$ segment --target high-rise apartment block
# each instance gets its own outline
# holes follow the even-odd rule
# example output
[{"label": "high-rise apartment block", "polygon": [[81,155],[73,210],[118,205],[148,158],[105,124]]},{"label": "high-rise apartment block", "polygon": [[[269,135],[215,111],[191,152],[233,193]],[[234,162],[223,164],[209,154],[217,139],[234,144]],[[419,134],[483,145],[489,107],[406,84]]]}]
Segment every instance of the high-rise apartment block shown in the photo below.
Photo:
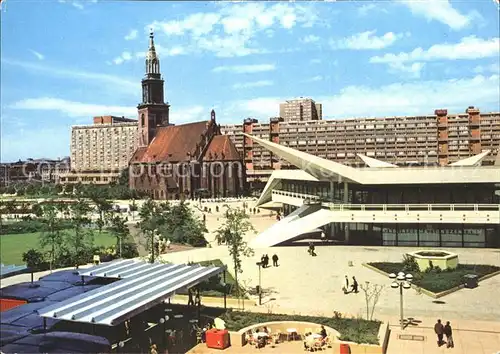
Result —
[{"label": "high-rise apartment block", "polygon": [[284,121],[297,121],[322,120],[322,104],[317,103],[313,100],[309,98],[300,98],[286,101],[285,103],[281,103],[279,108],[280,110],[280,117],[284,119]]},{"label": "high-rise apartment block", "polygon": [[61,176],[61,183],[108,183],[117,179],[121,170],[128,168],[128,164],[137,146],[137,120],[122,117],[106,116],[98,116],[93,119],[94,124],[88,125],[73,126],[71,134],[71,152],[72,172]]},{"label": "high-rise apartment block", "polygon": [[[287,120],[282,117],[270,118],[270,122],[260,123],[255,119],[248,118],[243,121],[242,132],[324,158],[352,166],[364,164],[357,154],[362,154],[366,156],[402,166],[421,165],[445,165],[487,150],[492,151],[483,161],[483,165],[493,165],[500,151],[500,112],[482,113],[477,108],[469,107],[463,114],[448,114],[447,110],[436,110],[434,115],[322,120]],[[232,136],[238,148],[243,141],[242,154],[246,165],[248,182],[265,182],[273,170],[295,168],[287,162],[278,158],[248,138],[239,137],[235,132]],[[223,132],[227,127],[221,127]]]}]

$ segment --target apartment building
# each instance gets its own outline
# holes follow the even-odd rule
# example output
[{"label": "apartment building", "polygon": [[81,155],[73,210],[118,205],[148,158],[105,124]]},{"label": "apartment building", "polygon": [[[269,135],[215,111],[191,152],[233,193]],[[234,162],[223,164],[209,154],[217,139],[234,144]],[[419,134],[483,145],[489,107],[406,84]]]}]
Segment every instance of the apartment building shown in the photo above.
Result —
[{"label": "apartment building", "polygon": [[135,120],[122,117],[104,116],[94,117],[94,124],[90,125],[73,126],[71,136],[71,152],[72,170],[75,172],[99,171],[116,172],[128,167],[129,161],[136,148],[137,132],[137,121]]},{"label": "apartment building", "polygon": [[309,98],[302,98],[297,99],[289,100],[283,103],[281,103],[279,107],[280,117],[284,119],[284,121],[297,121],[322,120],[322,104],[317,103],[313,100]]},{"label": "apartment building", "polygon": [[[359,154],[402,166],[435,165],[445,165],[479,153],[485,150],[492,151],[483,161],[483,165],[493,165],[500,150],[500,112],[482,113],[477,108],[470,106],[462,114],[448,114],[447,110],[436,110],[434,115],[324,120],[287,120],[281,117],[271,117],[268,123],[260,123],[254,119],[245,119],[241,130],[248,134],[324,158],[352,166],[360,166],[364,163],[356,156]],[[251,139],[238,137],[235,132],[233,138],[243,142],[242,154],[247,168],[248,182],[265,182],[272,171],[276,169],[287,169],[295,168],[285,161],[273,155],[265,149],[253,143]]]}]

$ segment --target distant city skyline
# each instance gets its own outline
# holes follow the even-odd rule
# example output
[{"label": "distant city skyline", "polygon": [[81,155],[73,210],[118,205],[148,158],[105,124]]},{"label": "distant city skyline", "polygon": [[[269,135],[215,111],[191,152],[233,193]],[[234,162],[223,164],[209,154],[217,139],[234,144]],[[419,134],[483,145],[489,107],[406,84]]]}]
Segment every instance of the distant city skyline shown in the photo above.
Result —
[{"label": "distant city skyline", "polygon": [[474,105],[483,112],[500,111],[498,10],[493,2],[456,2],[452,1],[361,3],[229,3],[119,2],[58,0],[51,2],[6,2],[2,3],[1,160],[6,162],[29,158],[69,156],[71,125],[90,124],[93,116],[113,115],[137,118],[136,107],[141,99],[140,81],[143,76],[149,29],[154,28],[166,92],[165,98],[171,105],[171,122],[176,124],[208,119],[212,108],[216,110],[218,123],[241,123],[247,116],[267,121],[269,117],[279,115],[279,102],[303,96],[323,104],[323,118],[376,117],[400,115],[432,115],[435,108],[445,108],[451,113],[462,113],[465,106]]}]

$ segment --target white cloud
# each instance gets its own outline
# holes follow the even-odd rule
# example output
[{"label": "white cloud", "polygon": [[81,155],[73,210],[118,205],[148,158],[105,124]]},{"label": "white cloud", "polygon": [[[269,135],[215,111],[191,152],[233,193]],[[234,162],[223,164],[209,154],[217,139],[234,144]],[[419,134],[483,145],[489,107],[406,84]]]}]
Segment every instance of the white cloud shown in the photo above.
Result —
[{"label": "white cloud", "polygon": [[39,60],[44,60],[45,56],[39,52],[30,49],[30,52]]},{"label": "white cloud", "polygon": [[474,16],[473,13],[468,15],[461,14],[459,11],[453,8],[449,0],[427,0],[423,1],[413,0],[403,0],[402,2],[407,6],[408,6],[413,14],[425,17],[429,21],[438,21],[448,26],[454,30],[459,30],[469,25]]},{"label": "white cloud", "polygon": [[484,65],[476,66],[473,71],[476,73],[482,74],[485,73],[493,73],[500,74],[500,62],[496,62],[498,63],[493,63],[488,65]]},{"label": "white cloud", "polygon": [[480,39],[474,36],[463,37],[459,43],[452,44],[446,43],[433,45],[429,49],[425,50],[420,47],[415,49],[411,52],[402,52],[398,54],[389,53],[382,56],[375,56],[369,59],[371,63],[399,63],[419,61],[446,60],[458,60],[456,59],[470,60],[489,57],[498,56],[500,52],[500,41],[498,37],[487,40]]},{"label": "white cloud", "polygon": [[315,58],[316,59],[312,59],[308,62],[310,62],[310,64],[317,64],[321,63],[321,59]]},{"label": "white cloud", "polygon": [[[379,87],[359,86],[349,86],[342,89],[338,94],[331,96],[315,97],[316,102],[323,103],[323,116],[331,118],[370,117],[377,117],[401,115],[433,114],[434,110],[440,108],[445,108],[452,112],[462,112],[467,106],[472,105],[479,107],[490,106],[497,106],[500,93],[500,75],[483,76],[479,75],[474,77],[441,81],[420,81],[405,83],[396,83]],[[278,115],[279,103],[289,98],[281,97],[262,97],[249,100],[233,102],[227,106],[232,116],[253,117],[266,121],[269,117]]]},{"label": "white cloud", "polygon": [[371,50],[376,49],[382,49],[392,45],[399,39],[403,37],[403,34],[396,34],[392,32],[388,32],[381,36],[375,36],[376,30],[371,30],[373,31],[369,31],[358,33],[350,37],[339,40],[331,39],[330,44],[333,49]]},{"label": "white cloud", "polygon": [[128,34],[123,38],[128,41],[128,40],[132,40],[136,39],[138,35],[138,31],[134,29],[130,30]]},{"label": "white cloud", "polygon": [[170,121],[176,124],[183,123],[194,122],[192,121],[208,120],[210,117],[210,111],[206,109],[202,106],[197,105],[192,107],[179,107],[171,111],[170,116]]},{"label": "white cloud", "polygon": [[323,76],[319,75],[318,75],[316,76],[315,76],[309,79],[305,80],[305,82],[318,82],[323,80]]},{"label": "white cloud", "polygon": [[42,97],[40,98],[31,98],[18,101],[12,104],[10,108],[19,109],[44,111],[42,110],[57,111],[71,117],[87,117],[106,114],[113,115],[135,116],[137,113],[136,107],[114,106],[84,103],[49,97]]},{"label": "white cloud", "polygon": [[65,80],[71,79],[83,81],[90,84],[95,84],[100,87],[104,85],[112,89],[115,93],[118,91],[136,96],[140,91],[140,85],[137,81],[124,79],[123,77],[106,74],[84,71],[71,68],[65,69],[65,68],[45,66],[37,63],[25,62],[3,58],[2,59],[2,64],[5,64],[19,67],[37,74],[44,74],[55,77],[59,77]]},{"label": "white cloud", "polygon": [[320,39],[321,38],[315,35],[309,34],[311,35],[304,36],[306,37],[301,38],[301,42],[306,43],[314,43],[319,41]]},{"label": "white cloud", "polygon": [[[369,4],[365,4],[359,7],[358,10],[358,14],[361,16],[365,16],[370,12],[371,12],[377,8],[377,7],[375,4],[371,3]],[[381,6],[380,4],[379,6]]]},{"label": "white cloud", "polygon": [[393,63],[389,63],[389,72],[398,73],[402,73],[407,75],[411,78],[419,78],[421,74],[421,72],[425,65],[425,63],[418,62],[407,64],[397,62]]},{"label": "white cloud", "polygon": [[249,82],[241,83],[237,83],[232,86],[235,89],[241,89],[258,87],[271,86],[273,85],[273,82],[269,80],[259,80],[261,81]]},{"label": "white cloud", "polygon": [[219,66],[212,69],[212,72],[218,73],[223,72],[229,72],[238,74],[249,73],[272,71],[276,69],[275,64],[255,64],[251,65],[247,65],[225,66]]},{"label": "white cloud", "polygon": [[309,6],[281,3],[270,5],[259,2],[230,4],[221,6],[218,12],[192,14],[182,19],[164,22],[160,21],[155,21],[145,27],[162,31],[169,36],[183,36],[183,41],[187,40],[186,50],[193,53],[201,51],[213,52],[217,57],[233,57],[266,52],[270,51],[259,47],[255,40],[256,34],[262,32],[268,35],[277,29],[289,30],[299,25],[303,27],[309,27],[318,21],[315,11]]},{"label": "white cloud", "polygon": [[74,1],[70,3],[72,4],[71,5],[80,10],[83,10],[84,8],[84,7],[81,3]]},{"label": "white cloud", "polygon": [[119,65],[123,63],[132,59],[132,56],[130,52],[126,51],[125,51],[123,52],[122,52],[120,56],[119,56],[114,59],[113,58],[113,63]]},{"label": "white cloud", "polygon": [[[159,56],[161,57],[165,57],[181,55],[187,54],[186,49],[182,47],[179,46],[175,46],[166,48],[159,44],[155,43],[155,49]],[[141,58],[145,58],[146,54],[146,52],[145,51],[135,52],[135,57],[136,59]]]}]

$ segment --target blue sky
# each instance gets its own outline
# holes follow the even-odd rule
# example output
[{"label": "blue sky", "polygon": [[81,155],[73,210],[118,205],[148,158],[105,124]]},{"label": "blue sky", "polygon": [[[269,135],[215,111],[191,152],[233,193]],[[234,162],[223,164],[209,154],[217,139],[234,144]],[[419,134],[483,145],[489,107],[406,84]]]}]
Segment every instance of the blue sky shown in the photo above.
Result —
[{"label": "blue sky", "polygon": [[171,121],[177,124],[209,118],[210,109],[215,108],[219,123],[237,123],[250,116],[266,121],[268,117],[277,115],[280,101],[301,96],[311,97],[322,103],[325,118],[432,114],[435,108],[445,108],[454,113],[463,112],[468,105],[475,105],[483,111],[500,111],[499,70],[499,9],[494,0],[450,2],[446,0],[358,2],[218,2],[149,2],[89,0],[85,1],[64,0],[38,1],[2,0],[1,21],[2,31],[1,72],[1,160],[8,161],[31,157],[58,157],[68,155],[71,125],[91,123],[93,115],[123,115],[135,118],[136,106],[141,97],[140,81],[144,73],[144,53],[147,49],[149,29],[153,27],[166,87],[166,99],[171,103]]}]

